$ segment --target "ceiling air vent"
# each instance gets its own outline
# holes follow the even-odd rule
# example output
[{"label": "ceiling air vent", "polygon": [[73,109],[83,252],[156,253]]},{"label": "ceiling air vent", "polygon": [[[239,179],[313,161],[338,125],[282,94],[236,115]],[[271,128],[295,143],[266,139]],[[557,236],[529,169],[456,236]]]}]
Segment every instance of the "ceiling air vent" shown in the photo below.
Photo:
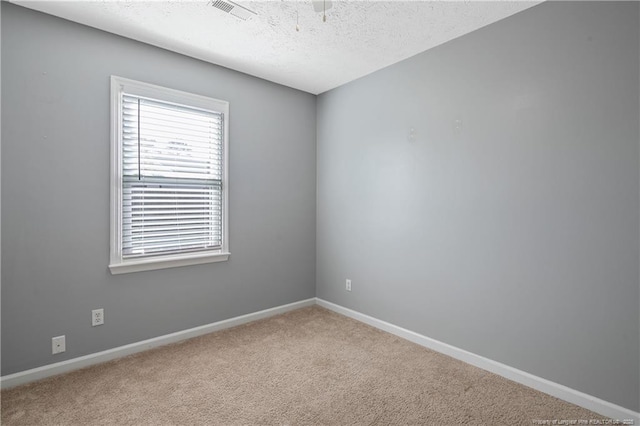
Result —
[{"label": "ceiling air vent", "polygon": [[212,6],[219,9],[224,12],[232,15],[239,19],[244,21],[248,20],[257,14],[254,12],[229,0],[215,0],[211,2]]}]

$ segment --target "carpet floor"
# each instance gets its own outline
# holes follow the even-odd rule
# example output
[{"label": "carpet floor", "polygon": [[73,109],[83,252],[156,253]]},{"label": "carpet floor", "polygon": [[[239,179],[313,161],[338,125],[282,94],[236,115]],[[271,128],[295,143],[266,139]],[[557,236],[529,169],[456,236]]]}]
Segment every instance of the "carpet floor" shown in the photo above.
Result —
[{"label": "carpet floor", "polygon": [[530,425],[542,420],[580,420],[603,419],[600,415],[469,365],[325,309],[313,306],[166,346],[0,392],[2,425],[365,425]]}]

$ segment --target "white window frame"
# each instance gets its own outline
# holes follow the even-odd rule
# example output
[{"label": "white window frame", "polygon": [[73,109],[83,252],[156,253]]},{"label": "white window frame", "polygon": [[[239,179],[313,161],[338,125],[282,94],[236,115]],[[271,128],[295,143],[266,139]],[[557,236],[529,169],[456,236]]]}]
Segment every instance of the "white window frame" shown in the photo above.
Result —
[{"label": "white window frame", "polygon": [[[229,103],[224,101],[111,75],[111,152],[110,231],[111,235],[109,268],[112,274],[118,274],[175,267],[223,261],[228,260],[229,254],[228,199],[228,161]],[[122,97],[123,93],[215,111],[223,114],[223,151],[222,214],[222,245],[220,249],[138,258],[122,258],[122,211],[123,181],[122,158]]]}]

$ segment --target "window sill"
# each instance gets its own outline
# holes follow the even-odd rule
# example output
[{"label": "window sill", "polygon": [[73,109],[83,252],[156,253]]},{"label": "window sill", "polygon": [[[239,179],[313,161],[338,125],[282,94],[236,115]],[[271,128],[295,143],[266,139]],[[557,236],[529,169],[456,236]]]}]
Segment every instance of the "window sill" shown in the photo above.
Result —
[{"label": "window sill", "polygon": [[113,263],[108,266],[112,275],[120,274],[144,271],[170,268],[208,263],[228,261],[230,253],[226,252],[215,252],[213,253],[207,253],[191,254],[187,256],[183,255],[176,255],[162,256],[150,258],[126,260],[119,263]]}]

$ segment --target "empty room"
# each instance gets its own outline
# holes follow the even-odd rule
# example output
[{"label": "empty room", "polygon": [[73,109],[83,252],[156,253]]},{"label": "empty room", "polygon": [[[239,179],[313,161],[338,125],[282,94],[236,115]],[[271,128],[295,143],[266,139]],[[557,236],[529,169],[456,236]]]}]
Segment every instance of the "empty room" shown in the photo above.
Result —
[{"label": "empty room", "polygon": [[0,1],[0,215],[1,424],[6,425],[468,425],[640,424],[640,3],[633,1],[114,1],[17,1]]}]

